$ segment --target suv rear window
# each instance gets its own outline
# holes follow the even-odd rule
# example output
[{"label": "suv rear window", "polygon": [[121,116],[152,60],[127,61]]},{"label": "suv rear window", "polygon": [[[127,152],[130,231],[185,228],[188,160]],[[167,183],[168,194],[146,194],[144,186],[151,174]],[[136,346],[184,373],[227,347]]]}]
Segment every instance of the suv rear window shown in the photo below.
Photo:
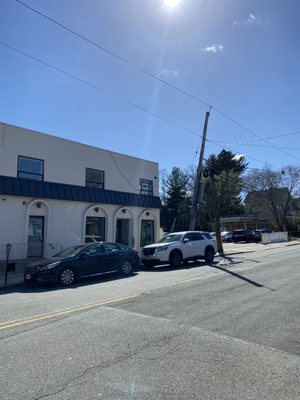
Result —
[{"label": "suv rear window", "polygon": [[207,239],[211,239],[212,241],[213,238],[210,233],[206,232],[202,232],[202,236],[203,234]]},{"label": "suv rear window", "polygon": [[192,232],[192,240],[195,241],[202,240],[204,239],[202,235],[198,232]]}]

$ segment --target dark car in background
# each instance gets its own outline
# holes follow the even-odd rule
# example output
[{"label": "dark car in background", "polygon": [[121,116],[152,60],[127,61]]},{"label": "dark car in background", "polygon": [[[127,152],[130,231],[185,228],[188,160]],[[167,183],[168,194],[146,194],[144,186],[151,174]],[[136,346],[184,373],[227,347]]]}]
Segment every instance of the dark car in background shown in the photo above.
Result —
[{"label": "dark car in background", "polygon": [[235,230],[233,231],[231,236],[232,242],[236,243],[239,242],[253,242],[257,243],[259,240],[259,239],[255,233],[255,232],[249,229],[242,229],[238,230]]},{"label": "dark car in background", "polygon": [[112,242],[100,242],[78,245],[66,248],[52,257],[33,262],[29,264],[25,267],[24,279],[26,282],[31,281],[36,281],[42,283],[58,283],[64,286],[70,286],[81,278],[91,276],[98,275],[102,273],[117,271],[123,275],[129,275],[133,273],[134,268],[140,264],[140,259],[137,251],[123,244]]},{"label": "dark car in background", "polygon": [[221,232],[221,240],[224,242],[232,242],[232,231],[225,231]]}]

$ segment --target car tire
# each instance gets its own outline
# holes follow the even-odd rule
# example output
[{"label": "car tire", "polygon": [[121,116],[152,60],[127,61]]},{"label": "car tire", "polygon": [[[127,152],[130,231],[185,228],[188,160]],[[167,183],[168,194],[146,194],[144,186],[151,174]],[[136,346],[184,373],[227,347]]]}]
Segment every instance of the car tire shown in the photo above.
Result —
[{"label": "car tire", "polygon": [[74,270],[73,269],[69,267],[64,267],[59,273],[58,279],[60,284],[63,286],[69,286],[75,283],[76,279],[76,275]]},{"label": "car tire", "polygon": [[204,257],[206,262],[208,263],[212,263],[214,259],[214,250],[210,247],[205,250],[205,255]]},{"label": "car tire", "polygon": [[182,262],[182,256],[180,252],[181,251],[173,251],[170,255],[169,259],[169,263],[171,267],[177,268],[181,266]]},{"label": "car tire", "polygon": [[127,276],[132,274],[133,272],[133,263],[128,259],[127,259],[123,261],[119,269],[120,274],[124,276]]}]

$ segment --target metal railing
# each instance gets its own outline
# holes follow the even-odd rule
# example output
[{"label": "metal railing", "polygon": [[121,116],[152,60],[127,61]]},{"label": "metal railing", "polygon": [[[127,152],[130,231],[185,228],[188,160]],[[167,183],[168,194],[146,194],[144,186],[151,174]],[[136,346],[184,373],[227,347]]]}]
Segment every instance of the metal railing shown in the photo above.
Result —
[{"label": "metal railing", "polygon": [[[54,255],[63,249],[63,246],[59,243],[36,244],[30,243],[32,244],[25,244],[23,243],[19,244],[11,243],[11,250],[9,256],[9,260],[32,259],[44,257],[50,257]],[[0,260],[7,260],[7,244],[0,244]]]}]

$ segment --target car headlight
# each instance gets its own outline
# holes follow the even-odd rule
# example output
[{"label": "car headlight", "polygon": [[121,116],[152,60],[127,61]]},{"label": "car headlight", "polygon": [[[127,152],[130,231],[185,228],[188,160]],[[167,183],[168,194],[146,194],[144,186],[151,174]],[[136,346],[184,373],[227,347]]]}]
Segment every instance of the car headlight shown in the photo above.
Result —
[{"label": "car headlight", "polygon": [[156,252],[159,252],[164,251],[168,249],[168,245],[164,245],[166,246],[158,247],[156,250]]},{"label": "car headlight", "polygon": [[56,261],[58,262],[55,262],[45,265],[40,268],[40,271],[43,271],[54,268],[56,265],[60,264],[61,261]]}]

